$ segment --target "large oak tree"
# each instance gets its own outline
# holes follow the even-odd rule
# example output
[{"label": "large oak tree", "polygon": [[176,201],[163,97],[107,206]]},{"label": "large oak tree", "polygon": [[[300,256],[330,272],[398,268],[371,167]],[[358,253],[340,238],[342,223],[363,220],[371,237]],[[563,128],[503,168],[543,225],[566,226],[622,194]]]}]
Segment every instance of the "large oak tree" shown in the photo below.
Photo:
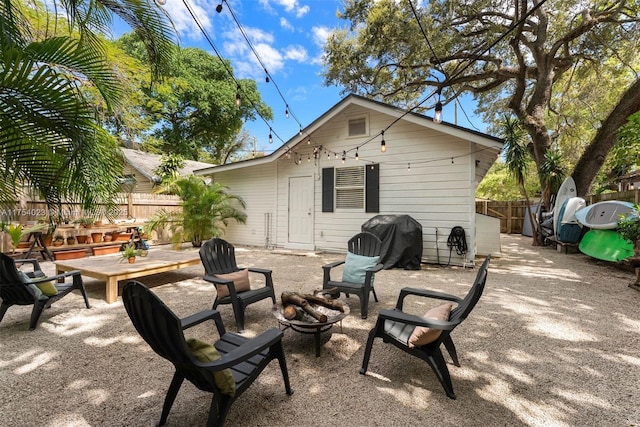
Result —
[{"label": "large oak tree", "polygon": [[[637,54],[640,43],[640,2],[629,0],[583,2],[579,0],[462,0],[421,2],[405,0],[344,0],[344,11],[338,15],[350,25],[333,33],[326,45],[326,83],[342,85],[345,92],[354,92],[410,108],[432,95],[420,108],[433,108],[441,95],[443,102],[449,102],[464,92],[471,92],[478,102],[479,111],[488,122],[496,123],[508,109],[519,118],[531,139],[529,147],[540,174],[548,150],[557,147],[557,140],[570,129],[593,128],[593,137],[579,146],[581,154],[572,173],[580,195],[586,195],[616,138],[616,133],[629,116],[640,109],[640,65]],[[577,90],[576,82],[591,79],[598,83]],[[571,117],[565,116],[563,105],[574,103]]]}]

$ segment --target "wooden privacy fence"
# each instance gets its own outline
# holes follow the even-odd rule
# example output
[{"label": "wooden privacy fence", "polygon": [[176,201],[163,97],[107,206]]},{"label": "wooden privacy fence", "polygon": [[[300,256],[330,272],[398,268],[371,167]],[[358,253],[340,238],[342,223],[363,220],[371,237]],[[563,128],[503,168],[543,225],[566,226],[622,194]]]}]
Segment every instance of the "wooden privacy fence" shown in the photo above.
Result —
[{"label": "wooden privacy fence", "polygon": [[[476,200],[476,213],[483,214],[500,219],[500,233],[517,234],[522,233],[522,229],[526,215],[526,203],[524,200],[512,201],[504,201]],[[602,201],[611,200],[628,201],[636,204],[640,204],[640,189],[621,192],[592,195],[585,197],[585,202],[589,205]],[[532,205],[538,202],[532,201]]]}]

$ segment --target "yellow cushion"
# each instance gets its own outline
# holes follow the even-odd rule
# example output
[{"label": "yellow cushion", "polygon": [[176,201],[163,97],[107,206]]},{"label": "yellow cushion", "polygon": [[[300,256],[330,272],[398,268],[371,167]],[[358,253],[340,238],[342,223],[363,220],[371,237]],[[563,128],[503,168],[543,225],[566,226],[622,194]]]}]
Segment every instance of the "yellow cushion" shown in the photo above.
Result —
[{"label": "yellow cushion", "polygon": [[[186,340],[187,343],[195,358],[204,363],[217,360],[221,357],[217,349],[212,345],[197,339],[191,338]],[[233,396],[236,390],[236,384],[230,369],[228,368],[221,371],[213,372],[214,381],[222,393]]]},{"label": "yellow cushion", "polygon": [[52,282],[48,281],[49,282],[36,283],[36,285],[42,292],[44,294],[48,296],[54,296],[58,294],[58,290]]},{"label": "yellow cushion", "polygon": [[[244,269],[239,271],[226,274],[219,274],[214,276],[218,278],[232,280],[234,284],[236,292],[237,293],[250,290],[250,284],[248,272],[248,269]],[[225,297],[229,295],[228,287],[225,285],[217,285],[216,287],[219,299]]]},{"label": "yellow cushion", "polygon": [[[437,340],[441,334],[442,330],[419,326],[415,328],[408,341],[408,347],[419,347],[433,342]],[[445,320],[449,320],[449,316],[452,308],[452,304],[444,304],[437,307],[430,309],[423,317],[427,319]]]}]

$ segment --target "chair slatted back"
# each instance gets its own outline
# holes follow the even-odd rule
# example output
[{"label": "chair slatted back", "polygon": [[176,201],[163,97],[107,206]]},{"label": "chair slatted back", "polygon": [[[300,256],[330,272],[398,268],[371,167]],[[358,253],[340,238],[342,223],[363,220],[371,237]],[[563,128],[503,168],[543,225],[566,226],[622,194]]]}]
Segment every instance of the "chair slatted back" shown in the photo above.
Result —
[{"label": "chair slatted back", "polygon": [[382,243],[376,235],[368,232],[361,232],[352,237],[348,242],[348,251],[354,254],[358,255],[371,257],[376,256],[380,256],[382,245]]},{"label": "chair slatted back", "polygon": [[478,271],[473,284],[471,288],[460,304],[459,304],[451,311],[450,318],[451,321],[465,320],[466,318],[473,309],[479,300],[483,292],[486,283],[488,266],[490,261],[491,256],[488,255]]},{"label": "chair slatted back", "polygon": [[0,298],[4,301],[19,305],[26,305],[34,303],[34,296],[23,282],[18,274],[17,268],[12,258],[5,254],[0,254],[1,263],[0,266]]},{"label": "chair slatted back", "polygon": [[137,331],[156,353],[173,364],[180,373],[197,387],[203,390],[212,391],[216,389],[211,373],[195,365],[191,351],[185,341],[180,319],[151,291],[144,284],[134,281],[130,281],[124,287],[122,297],[127,312]]},{"label": "chair slatted back", "polygon": [[200,257],[207,274],[224,274],[234,272],[239,270],[236,263],[234,246],[222,239],[218,238],[213,238],[203,243],[203,244],[199,251]]},{"label": "chair slatted back", "polygon": [[150,290],[142,283],[135,281],[130,281],[125,285],[122,295],[124,306],[135,328],[142,337],[157,354],[171,362],[182,375],[200,389],[211,391],[215,389],[213,378],[210,372],[195,365],[191,351],[185,341],[180,319]]}]

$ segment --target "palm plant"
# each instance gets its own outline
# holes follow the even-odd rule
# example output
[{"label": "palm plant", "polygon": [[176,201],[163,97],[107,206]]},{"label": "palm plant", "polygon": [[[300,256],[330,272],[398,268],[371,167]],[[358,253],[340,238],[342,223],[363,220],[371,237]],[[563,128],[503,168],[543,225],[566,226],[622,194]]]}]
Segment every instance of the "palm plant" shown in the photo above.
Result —
[{"label": "palm plant", "polygon": [[[108,34],[111,18],[116,14],[137,31],[144,41],[156,78],[169,61],[172,50],[173,27],[166,13],[150,0],[96,0],[55,0],[46,4],[57,13],[51,13],[41,5],[27,6],[18,0],[0,0],[0,165],[0,204],[11,205],[25,183],[39,192],[50,207],[59,207],[63,202],[80,201],[86,209],[97,203],[109,203],[118,188],[122,161],[116,140],[98,124],[98,110],[103,107],[110,111],[117,107],[122,99],[122,77],[108,65],[101,35]],[[45,19],[29,19],[30,14],[46,13]],[[62,25],[57,16],[64,10],[67,25]],[[32,22],[47,22],[46,28],[34,26]]]},{"label": "palm plant", "polygon": [[505,163],[509,172],[516,181],[520,190],[521,194],[525,197],[528,215],[533,228],[533,244],[538,246],[541,242],[541,237],[539,230],[538,222],[534,220],[531,210],[531,205],[525,184],[525,178],[529,164],[528,160],[530,157],[527,148],[528,135],[522,126],[519,120],[505,115],[502,126],[505,142],[503,152],[505,159]]},{"label": "palm plant", "polygon": [[224,229],[231,219],[243,224],[246,222],[245,203],[240,197],[228,193],[228,188],[216,182],[208,184],[201,177],[190,175],[189,177],[177,179],[164,185],[160,192],[177,194],[181,199],[182,211],[174,211],[160,210],[150,218],[148,225],[150,231],[159,229],[168,226],[172,234],[171,239],[175,246],[179,246],[183,241],[190,241],[194,247],[200,247],[203,241],[213,237],[219,237],[224,233]]}]

